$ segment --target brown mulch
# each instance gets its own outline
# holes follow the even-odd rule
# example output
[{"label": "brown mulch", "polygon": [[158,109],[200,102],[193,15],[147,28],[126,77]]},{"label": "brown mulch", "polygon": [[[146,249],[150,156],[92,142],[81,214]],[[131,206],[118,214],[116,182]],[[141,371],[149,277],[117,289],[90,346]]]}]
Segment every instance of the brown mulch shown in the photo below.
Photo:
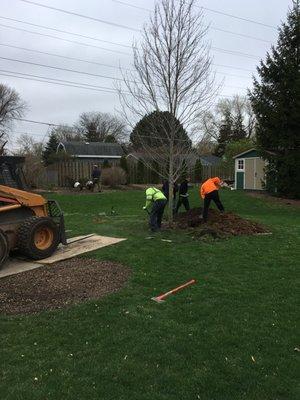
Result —
[{"label": "brown mulch", "polygon": [[187,212],[179,214],[175,217],[175,227],[181,229],[188,229],[193,230],[194,236],[199,237],[209,235],[215,238],[220,238],[228,236],[248,235],[270,233],[265,227],[258,223],[243,218],[231,212],[220,213],[219,211],[212,209],[209,210],[208,222],[206,224],[199,218],[202,213],[202,208],[193,208]]},{"label": "brown mulch", "polygon": [[106,261],[98,261],[94,259],[73,258],[49,265],[15,275],[8,276],[0,280],[0,314],[26,314],[35,313],[45,310],[50,310],[68,307],[68,306],[88,300],[94,300],[119,290],[125,286],[130,274],[130,269],[118,263]]}]

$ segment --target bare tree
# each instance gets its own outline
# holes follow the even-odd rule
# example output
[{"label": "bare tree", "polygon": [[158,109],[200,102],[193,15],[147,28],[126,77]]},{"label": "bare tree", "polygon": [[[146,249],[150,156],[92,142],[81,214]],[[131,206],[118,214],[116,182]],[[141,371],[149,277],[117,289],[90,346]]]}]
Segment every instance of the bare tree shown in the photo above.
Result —
[{"label": "bare tree", "polygon": [[54,134],[59,142],[72,141],[80,141],[84,140],[82,135],[78,130],[77,128],[62,124],[62,125],[57,126],[52,128],[49,135]]},{"label": "bare tree", "polygon": [[216,105],[213,110],[207,111],[199,114],[197,128],[201,133],[201,141],[207,142],[207,140],[218,141],[220,130],[226,117],[230,116],[233,129],[235,124],[240,123],[244,133],[244,137],[248,139],[254,137],[256,121],[254,113],[248,98],[244,96],[235,95],[232,99],[221,99]]},{"label": "bare tree", "polygon": [[7,86],[3,84],[0,84],[0,152],[2,155],[4,147],[6,143],[5,139],[6,139],[8,131],[11,129],[12,123],[15,118],[19,118],[23,116],[26,107],[24,102],[21,99],[18,93],[14,89]]},{"label": "bare tree", "polygon": [[22,134],[17,140],[18,149],[13,153],[16,155],[25,156],[24,172],[27,184],[32,187],[38,187],[42,183],[44,174],[44,167],[42,161],[43,142],[38,141],[34,140],[34,138],[28,134]]},{"label": "bare tree", "polygon": [[[124,83],[118,86],[122,115],[132,127],[143,117],[155,111],[163,111],[160,118],[151,125],[153,137],[157,139],[156,147],[149,146],[149,137],[143,141],[143,131],[138,132],[145,156],[143,161],[149,168],[153,168],[153,164],[160,165],[161,169],[157,171],[161,176],[169,181],[169,221],[172,222],[172,192],[173,184],[180,176],[184,161],[192,153],[191,136],[189,140],[178,138],[177,132],[181,123],[191,134],[196,115],[207,109],[215,94],[214,85],[214,77],[211,72],[211,59],[209,53],[209,46],[205,39],[207,30],[201,12],[197,12],[194,6],[195,0],[161,0],[156,4],[154,12],[149,23],[143,28],[141,43],[133,43],[133,71],[122,71]],[[171,113],[175,118],[164,117]],[[174,122],[179,120],[180,124]]]},{"label": "bare tree", "polygon": [[108,113],[94,112],[88,112],[80,115],[79,122],[75,125],[79,133],[87,140],[93,142],[93,141],[106,142],[122,142],[126,136],[126,126],[123,121],[119,118],[115,116]]}]

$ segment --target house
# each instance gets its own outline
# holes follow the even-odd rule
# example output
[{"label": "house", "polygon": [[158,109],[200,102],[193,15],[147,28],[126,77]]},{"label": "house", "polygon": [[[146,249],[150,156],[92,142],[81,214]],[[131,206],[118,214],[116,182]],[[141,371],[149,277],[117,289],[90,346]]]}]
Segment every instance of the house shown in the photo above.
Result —
[{"label": "house", "polygon": [[120,144],[116,143],[94,142],[84,142],[71,141],[67,142],[59,142],[57,149],[57,153],[64,153],[68,155],[77,160],[81,160],[91,162],[103,163],[105,159],[111,164],[118,164],[120,159],[123,154],[123,150]]},{"label": "house", "polygon": [[200,155],[199,158],[201,162],[202,166],[215,166],[220,165],[220,164],[222,160],[221,158],[210,154],[205,154],[207,155]]},{"label": "house", "polygon": [[235,189],[256,190],[264,190],[265,174],[265,168],[266,162],[259,156],[258,151],[254,148],[243,152],[233,157],[235,161]]}]

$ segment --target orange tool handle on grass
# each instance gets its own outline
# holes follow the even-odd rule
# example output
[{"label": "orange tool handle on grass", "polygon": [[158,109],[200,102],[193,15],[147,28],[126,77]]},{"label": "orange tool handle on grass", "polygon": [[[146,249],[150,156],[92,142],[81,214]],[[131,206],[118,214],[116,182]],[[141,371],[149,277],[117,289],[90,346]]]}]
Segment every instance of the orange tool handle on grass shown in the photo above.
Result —
[{"label": "orange tool handle on grass", "polygon": [[197,280],[193,279],[184,284],[177,287],[169,291],[154,298],[152,299],[159,302],[162,301],[168,296],[172,294],[176,293],[181,290],[188,286],[189,286],[196,283],[196,281]]}]

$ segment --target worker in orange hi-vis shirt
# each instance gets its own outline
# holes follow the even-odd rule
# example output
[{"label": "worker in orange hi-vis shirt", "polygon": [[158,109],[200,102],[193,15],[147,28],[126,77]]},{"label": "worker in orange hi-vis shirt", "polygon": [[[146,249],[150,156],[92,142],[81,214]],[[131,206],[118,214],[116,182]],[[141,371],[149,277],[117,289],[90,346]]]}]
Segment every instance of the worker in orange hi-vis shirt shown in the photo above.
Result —
[{"label": "worker in orange hi-vis shirt", "polygon": [[210,206],[210,202],[213,200],[218,208],[221,212],[224,212],[224,208],[223,205],[220,200],[219,197],[218,191],[221,186],[227,186],[227,184],[222,181],[219,177],[214,177],[207,180],[201,185],[200,190],[200,195],[204,200],[204,204],[202,216],[204,222],[207,222],[209,206]]}]

